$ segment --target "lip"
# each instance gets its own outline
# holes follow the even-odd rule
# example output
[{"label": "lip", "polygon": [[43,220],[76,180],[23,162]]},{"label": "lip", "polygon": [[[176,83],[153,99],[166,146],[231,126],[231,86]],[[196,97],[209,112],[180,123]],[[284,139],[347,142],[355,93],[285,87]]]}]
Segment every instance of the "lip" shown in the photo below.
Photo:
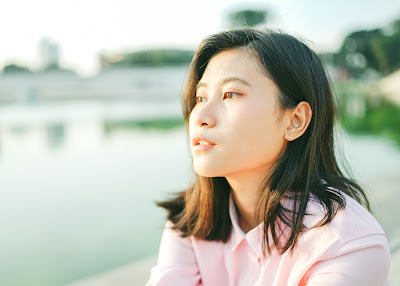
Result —
[{"label": "lip", "polygon": [[[192,141],[192,145],[193,149],[198,151],[205,150],[209,150],[214,148],[217,144],[205,138],[201,137],[194,137]],[[202,141],[209,143],[208,144],[210,145],[200,145],[199,142]]]}]

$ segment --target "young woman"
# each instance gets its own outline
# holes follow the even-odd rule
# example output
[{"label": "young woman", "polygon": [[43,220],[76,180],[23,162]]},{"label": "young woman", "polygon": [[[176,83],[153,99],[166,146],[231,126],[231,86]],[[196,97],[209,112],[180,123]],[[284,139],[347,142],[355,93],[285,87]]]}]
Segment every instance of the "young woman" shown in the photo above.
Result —
[{"label": "young woman", "polygon": [[331,91],[324,69],[318,57],[304,43],[284,33],[246,28],[218,33],[207,38],[200,44],[191,64],[183,97],[184,117],[187,123],[196,179],[193,185],[173,199],[158,204],[168,210],[168,220],[162,238],[157,266],[153,267],[148,286],[189,286],[305,285],[357,285],[370,286],[386,285],[390,261],[389,250],[385,234],[368,210],[369,204],[365,194],[358,184],[344,176],[338,165],[334,152],[334,137],[335,109]]}]

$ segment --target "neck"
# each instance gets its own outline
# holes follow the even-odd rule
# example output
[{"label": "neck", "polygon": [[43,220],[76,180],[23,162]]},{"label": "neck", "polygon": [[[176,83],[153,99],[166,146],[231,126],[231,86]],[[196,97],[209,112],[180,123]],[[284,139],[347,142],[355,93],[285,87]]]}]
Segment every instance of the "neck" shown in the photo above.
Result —
[{"label": "neck", "polygon": [[257,172],[253,171],[246,174],[237,174],[226,176],[226,178],[231,187],[232,191],[233,198],[235,202],[237,209],[239,226],[246,233],[257,226],[260,222],[256,221],[256,214],[255,210],[259,189],[262,182],[265,177],[265,172]]}]

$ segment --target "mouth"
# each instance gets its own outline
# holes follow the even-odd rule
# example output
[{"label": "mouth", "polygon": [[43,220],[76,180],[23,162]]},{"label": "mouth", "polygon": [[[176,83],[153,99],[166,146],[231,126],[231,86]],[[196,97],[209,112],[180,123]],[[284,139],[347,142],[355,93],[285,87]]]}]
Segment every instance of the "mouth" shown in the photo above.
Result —
[{"label": "mouth", "polygon": [[204,146],[213,146],[217,144],[204,138],[195,138],[192,140],[193,146],[199,146],[197,145]]},{"label": "mouth", "polygon": [[204,138],[196,137],[198,138],[193,138],[192,142],[193,146],[192,147],[194,148],[191,150],[195,152],[200,151],[205,151],[210,150],[214,148],[216,144],[213,142]]}]

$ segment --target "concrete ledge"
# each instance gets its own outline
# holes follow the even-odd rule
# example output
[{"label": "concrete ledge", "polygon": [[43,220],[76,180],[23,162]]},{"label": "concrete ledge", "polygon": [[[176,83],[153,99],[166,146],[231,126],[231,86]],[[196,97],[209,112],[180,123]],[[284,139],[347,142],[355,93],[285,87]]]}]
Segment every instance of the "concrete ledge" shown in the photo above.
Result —
[{"label": "concrete ledge", "polygon": [[128,286],[144,286],[149,279],[151,267],[156,265],[157,257],[150,257],[141,261],[118,268],[105,273],[101,273],[92,277],[85,279],[69,284],[64,286]]}]

